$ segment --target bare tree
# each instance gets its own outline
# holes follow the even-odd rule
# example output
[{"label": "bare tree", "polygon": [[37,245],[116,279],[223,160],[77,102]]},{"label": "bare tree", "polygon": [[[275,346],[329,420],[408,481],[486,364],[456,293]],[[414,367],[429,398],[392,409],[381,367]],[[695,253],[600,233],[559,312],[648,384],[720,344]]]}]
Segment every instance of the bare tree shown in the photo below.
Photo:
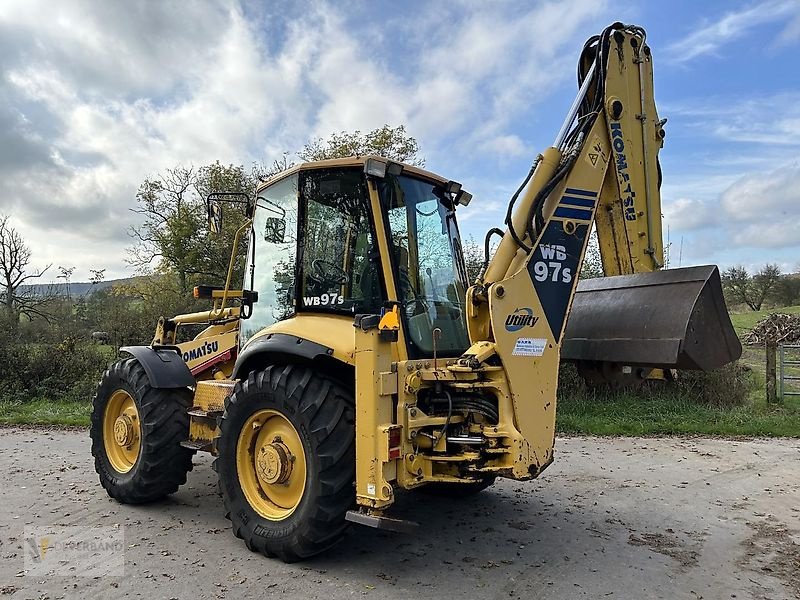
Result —
[{"label": "bare tree", "polygon": [[38,294],[30,290],[24,291],[20,289],[27,281],[41,277],[52,265],[47,265],[44,269],[28,272],[32,253],[20,233],[8,223],[8,216],[0,216],[0,284],[2,291],[2,298],[6,314],[12,324],[17,322],[21,313],[31,319],[35,316],[48,317],[40,308],[50,299],[45,295]]},{"label": "bare tree", "polygon": [[68,300],[71,300],[71,277],[74,271],[75,271],[75,267],[69,267],[59,266],[59,275],[56,277],[65,280],[65,286],[66,296]]},{"label": "bare tree", "polygon": [[101,283],[104,281],[106,268],[101,269],[89,269],[92,274],[90,278],[90,282],[93,286]]}]

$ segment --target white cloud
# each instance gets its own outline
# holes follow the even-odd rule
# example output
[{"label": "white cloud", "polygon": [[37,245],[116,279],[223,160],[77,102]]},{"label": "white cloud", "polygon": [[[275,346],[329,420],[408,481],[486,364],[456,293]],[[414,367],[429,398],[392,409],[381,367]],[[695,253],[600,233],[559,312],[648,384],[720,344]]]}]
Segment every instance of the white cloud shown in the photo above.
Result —
[{"label": "white cloud", "polygon": [[794,268],[800,248],[800,162],[782,164],[770,171],[748,172],[724,187],[724,191],[713,196],[682,198],[664,203],[665,225],[670,227],[673,241],[672,258],[677,260],[677,244],[685,242],[684,263],[718,261],[722,267],[738,264],[759,265],[769,262],[779,262],[787,269]]},{"label": "white cloud", "polygon": [[800,4],[795,0],[767,0],[767,1],[750,4],[747,8],[727,13],[715,22],[696,27],[687,35],[674,43],[667,48],[667,58],[673,62],[680,63],[688,62],[700,56],[709,54],[714,55],[723,46],[741,37],[751,30],[766,23],[792,19],[779,35],[779,39],[784,43],[795,37],[799,27],[797,23],[800,13]]},{"label": "white cloud", "polygon": [[[739,240],[758,241],[760,246],[790,245],[800,245],[800,163],[794,162],[765,173],[752,173],[743,177],[723,192],[720,199],[720,205],[728,219],[740,223],[748,224],[747,230],[752,232],[740,235]],[[759,228],[763,233],[758,237],[753,234]],[[792,235],[783,235],[783,231],[793,231]]]},{"label": "white cloud", "polygon": [[[336,6],[317,2],[283,8],[302,13],[302,19],[284,18],[273,9],[257,8],[255,18],[233,1],[175,4],[10,1],[0,3],[0,103],[10,108],[0,115],[0,124],[18,156],[0,155],[0,212],[10,213],[33,247],[35,261],[78,266],[78,273],[105,266],[110,276],[121,276],[136,189],[144,178],[177,164],[203,164],[216,160],[238,163],[271,160],[315,137],[339,130],[368,129],[384,124],[406,124],[438,166],[454,165],[476,150],[504,159],[526,152],[525,142],[508,129],[516,117],[535,106],[558,81],[571,77],[574,55],[584,35],[580,28],[602,11],[602,1],[547,2],[530,7],[520,3],[429,5],[376,33],[372,27],[357,26]],[[389,50],[398,44],[409,50],[400,56]],[[447,35],[442,34],[441,23],[448,22]]]},{"label": "white cloud", "polygon": [[529,155],[533,155],[533,151],[527,146],[518,135],[512,134],[500,135],[486,141],[483,148],[493,153],[506,157],[515,157]]},{"label": "white cloud", "polygon": [[713,220],[713,212],[709,203],[696,199],[685,198],[683,197],[669,203],[663,203],[663,211],[665,220],[670,226],[682,231],[689,231],[697,229],[709,227]]}]

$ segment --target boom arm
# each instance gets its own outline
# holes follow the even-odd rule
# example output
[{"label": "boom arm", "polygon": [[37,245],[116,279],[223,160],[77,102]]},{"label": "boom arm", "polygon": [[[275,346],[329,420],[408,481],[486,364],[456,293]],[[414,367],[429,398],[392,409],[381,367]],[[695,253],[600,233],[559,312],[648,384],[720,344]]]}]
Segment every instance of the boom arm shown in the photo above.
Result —
[{"label": "boom arm", "polygon": [[[651,54],[642,29],[615,24],[587,42],[580,60],[579,93],[553,146],[538,157],[528,177],[511,202],[506,219],[507,230],[482,278],[482,284],[501,280],[517,271],[529,253],[534,213],[540,223],[553,212],[555,204],[546,202],[557,184],[569,173],[605,170],[602,185],[596,190],[598,210],[596,223],[605,273],[613,275],[655,270],[664,265],[660,218],[660,169],[658,163],[658,151],[663,144],[665,122],[658,119],[653,94]],[[599,119],[606,125],[590,132],[591,126]],[[579,125],[569,131],[576,117]],[[611,168],[605,169],[611,157]]]},{"label": "boom arm", "polygon": [[[655,273],[646,281],[636,278],[663,266],[659,153],[665,134],[653,97],[652,59],[643,28],[616,23],[586,42],[579,64],[580,91],[553,146],[538,156],[530,173],[510,202],[504,235],[497,250],[468,294],[468,325],[471,341],[493,340],[506,368],[528,340],[534,340],[537,350],[545,340],[557,360],[563,338],[565,359],[595,366],[603,361],[630,374],[630,364],[653,368],[716,368],[738,358],[741,352],[722,298],[718,272],[715,266]],[[565,328],[592,223],[596,224],[605,274],[629,276],[605,278],[603,288],[581,285],[566,336]],[[524,309],[536,323],[521,337],[513,327],[516,311]],[[502,304],[508,312],[507,321],[496,308]],[[641,379],[648,370],[639,369]]]},{"label": "boom arm", "polygon": [[[582,54],[579,69],[580,91],[554,144],[538,157],[528,177],[511,201],[506,219],[507,228],[497,250],[476,285],[470,291],[473,309],[469,322],[472,341],[493,338],[496,332],[487,319],[488,312],[479,309],[490,285],[512,277],[527,265],[535,283],[537,295],[546,294],[549,308],[546,316],[554,341],[559,342],[583,257],[587,238],[597,209],[602,208],[598,223],[603,241],[603,263],[610,274],[633,272],[636,263],[646,263],[649,271],[662,265],[659,183],[650,175],[658,172],[657,151],[663,138],[662,123],[658,121],[652,96],[651,57],[640,28],[615,24],[588,41]],[[562,248],[569,248],[569,254],[562,259],[550,257],[563,254]],[[547,281],[543,280],[545,266],[548,270]],[[652,207],[659,211],[653,219]]]},{"label": "boom arm", "polygon": [[[638,28],[628,36],[617,30],[612,37],[618,53],[631,55],[623,70],[609,69],[607,74],[604,105],[608,119],[608,134],[612,149],[613,159],[601,192],[596,220],[596,226],[605,275],[618,275],[654,271],[664,266],[661,220],[661,200],[660,195],[661,173],[658,157],[665,135],[663,126],[667,119],[659,120],[654,100],[652,62],[650,49],[645,43],[645,32]],[[595,153],[590,151],[588,157],[590,162],[595,160]]]},{"label": "boom arm", "polygon": [[491,364],[491,356],[496,354],[506,373],[517,426],[528,443],[535,462],[543,466],[551,455],[555,425],[555,408],[561,341],[592,224],[603,192],[619,186],[612,163],[612,125],[615,131],[623,114],[612,120],[606,116],[606,83],[617,73],[624,82],[627,73],[636,67],[633,61],[639,54],[629,41],[643,38],[638,29],[614,25],[588,42],[583,54],[588,69],[582,77],[579,94],[554,145],[539,156],[520,190],[512,198],[506,220],[507,229],[493,258],[477,281],[467,292],[467,322],[472,346],[458,363],[473,368],[479,363]]}]

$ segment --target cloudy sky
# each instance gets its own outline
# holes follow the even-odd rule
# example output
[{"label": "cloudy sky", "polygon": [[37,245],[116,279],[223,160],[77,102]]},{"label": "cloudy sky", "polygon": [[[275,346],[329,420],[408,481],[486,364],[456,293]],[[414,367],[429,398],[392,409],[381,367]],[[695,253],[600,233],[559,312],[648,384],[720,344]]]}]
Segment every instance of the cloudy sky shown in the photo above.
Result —
[{"label": "cloudy sky", "polygon": [[656,98],[661,116],[668,117],[666,146],[661,155],[664,170],[663,209],[672,247],[672,264],[716,263],[721,265],[779,263],[784,270],[798,270],[800,253],[800,0],[736,0],[609,3],[601,0],[402,2],[356,0],[332,2],[263,1],[139,2],[1,0],[0,5],[0,209],[29,240],[36,265],[75,266],[74,281],[88,279],[90,268],[106,268],[109,278],[132,273],[124,261],[136,189],[143,179],[175,165],[266,162],[330,132],[403,124],[418,139],[428,168],[463,183],[476,197],[462,215],[462,230],[479,238],[488,227],[502,225],[503,208],[537,153],[552,142],[575,93],[575,64],[584,39],[616,20],[644,25],[654,54]]}]

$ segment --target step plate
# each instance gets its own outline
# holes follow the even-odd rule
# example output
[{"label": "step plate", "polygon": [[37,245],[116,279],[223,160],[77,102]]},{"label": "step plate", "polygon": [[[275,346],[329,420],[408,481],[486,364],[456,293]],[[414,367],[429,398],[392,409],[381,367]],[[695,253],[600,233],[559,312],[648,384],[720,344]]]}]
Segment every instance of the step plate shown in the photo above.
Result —
[{"label": "step plate", "polygon": [[351,510],[346,513],[345,520],[354,523],[378,529],[406,533],[414,532],[420,525],[416,522],[366,514],[356,510]]}]

